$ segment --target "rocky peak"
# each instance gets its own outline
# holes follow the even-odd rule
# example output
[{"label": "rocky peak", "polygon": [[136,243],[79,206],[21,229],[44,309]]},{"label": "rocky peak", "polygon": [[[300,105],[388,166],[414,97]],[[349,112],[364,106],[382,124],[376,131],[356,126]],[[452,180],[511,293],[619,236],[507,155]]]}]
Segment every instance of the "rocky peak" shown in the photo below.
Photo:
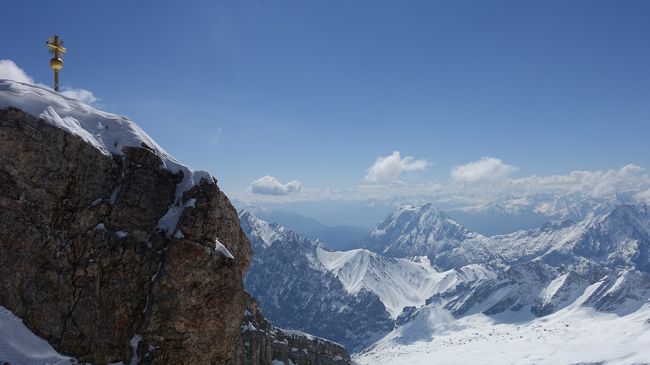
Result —
[{"label": "rocky peak", "polygon": [[313,241],[300,235],[294,231],[276,223],[269,223],[258,218],[250,212],[246,210],[239,212],[243,230],[247,234],[252,246],[255,251],[265,250],[274,245],[282,245],[289,246],[295,254],[302,253],[309,253],[314,252],[319,245],[319,240]]},{"label": "rocky peak", "polygon": [[470,231],[450,218],[442,211],[431,204],[427,204],[420,206],[401,206],[397,208],[381,223],[372,231],[368,239],[364,241],[364,247],[380,253],[399,257],[428,255],[435,258],[437,252],[446,247],[452,247],[465,240],[479,235]]},{"label": "rocky peak", "polygon": [[610,267],[633,268],[650,273],[650,211],[647,205],[620,205],[604,216],[593,218],[589,223],[583,233],[573,245],[573,253],[602,263]]}]

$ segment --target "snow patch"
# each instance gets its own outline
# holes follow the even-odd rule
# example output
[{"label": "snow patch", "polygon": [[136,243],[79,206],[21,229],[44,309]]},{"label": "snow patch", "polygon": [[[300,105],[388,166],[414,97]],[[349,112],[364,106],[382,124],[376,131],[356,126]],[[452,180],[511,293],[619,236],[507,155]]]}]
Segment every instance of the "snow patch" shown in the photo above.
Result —
[{"label": "snow patch", "polygon": [[215,251],[220,253],[222,254],[226,257],[232,259],[234,259],[234,257],[226,247],[217,239],[215,239]]},{"label": "snow patch", "polygon": [[182,229],[177,229],[174,235],[175,240],[176,239],[180,239],[179,240],[184,238],[185,237],[181,230]]},{"label": "snow patch", "polygon": [[133,352],[132,357],[130,361],[130,365],[136,365],[138,364],[138,360],[137,351],[139,343],[142,339],[142,336],[135,334],[131,339],[129,342],[130,347],[131,347]]},{"label": "snow patch", "polygon": [[35,365],[47,364],[54,365],[69,365],[75,363],[72,358],[64,356],[58,353],[50,346],[48,342],[32,333],[23,323],[23,321],[6,308],[0,306],[0,363],[6,362],[10,364]]},{"label": "snow patch", "polygon": [[574,305],[547,316],[523,322],[496,320],[492,317],[480,314],[455,319],[446,311],[433,309],[405,326],[399,327],[375,344],[371,349],[355,356],[354,360],[361,365],[368,364],[378,365],[473,364],[558,364],[591,363],[623,364],[646,363],[650,356],[650,332],[646,321],[650,314],[650,308],[646,306],[637,312],[626,316],[599,312],[591,308]]}]

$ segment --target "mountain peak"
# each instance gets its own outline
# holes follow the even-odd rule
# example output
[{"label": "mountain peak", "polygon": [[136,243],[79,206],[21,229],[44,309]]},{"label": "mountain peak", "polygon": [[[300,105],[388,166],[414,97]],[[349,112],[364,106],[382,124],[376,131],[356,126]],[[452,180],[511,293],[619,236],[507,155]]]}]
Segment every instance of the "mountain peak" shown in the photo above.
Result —
[{"label": "mountain peak", "polygon": [[429,202],[421,206],[408,205],[397,207],[385,220],[375,227],[367,240],[363,243],[365,247],[376,252],[398,257],[427,256],[433,257],[444,247],[454,246],[467,239],[479,236],[478,234],[471,232],[461,225],[450,218],[445,213]]}]

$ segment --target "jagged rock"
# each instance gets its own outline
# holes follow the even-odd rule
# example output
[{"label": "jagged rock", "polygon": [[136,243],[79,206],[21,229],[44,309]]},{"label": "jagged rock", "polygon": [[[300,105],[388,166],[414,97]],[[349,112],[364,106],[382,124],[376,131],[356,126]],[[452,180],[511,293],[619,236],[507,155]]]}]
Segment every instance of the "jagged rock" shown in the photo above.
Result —
[{"label": "jagged rock", "polygon": [[274,359],[284,364],[307,365],[349,365],[353,363],[343,346],[328,340],[306,334],[301,332],[284,330],[274,326],[265,319],[256,302],[249,295],[244,323],[241,328],[242,341],[233,364],[234,365],[271,364]]}]

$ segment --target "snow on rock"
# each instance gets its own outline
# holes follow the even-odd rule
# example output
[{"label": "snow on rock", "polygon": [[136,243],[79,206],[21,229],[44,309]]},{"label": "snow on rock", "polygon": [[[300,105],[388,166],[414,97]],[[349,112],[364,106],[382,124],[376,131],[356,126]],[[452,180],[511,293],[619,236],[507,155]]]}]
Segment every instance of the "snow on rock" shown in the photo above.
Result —
[{"label": "snow on rock", "polygon": [[275,224],[271,224],[263,220],[256,218],[249,210],[240,211],[240,220],[245,224],[250,225],[247,230],[253,235],[258,238],[263,247],[270,247],[274,241],[281,237],[282,233],[286,231],[285,227]]},{"label": "snow on rock", "polygon": [[279,330],[285,334],[285,335],[290,336],[307,339],[307,340],[312,341],[322,342],[327,343],[331,343],[342,347],[344,346],[331,340],[316,336],[309,334],[308,333],[296,330],[292,330],[279,328]]},{"label": "snow on rock", "polygon": [[234,259],[234,257],[226,247],[217,239],[215,241],[215,251],[220,253],[224,255],[226,257],[232,259]]},{"label": "snow on rock", "polygon": [[138,346],[143,337],[138,334],[136,334],[130,339],[129,344],[132,349],[132,357],[129,365],[137,365],[138,363],[138,359],[137,352]]},{"label": "snow on rock", "polygon": [[15,107],[43,119],[53,125],[76,135],[106,154],[122,154],[123,147],[141,147],[143,144],[152,149],[160,156],[165,158],[164,163],[170,162],[177,167],[181,166],[159,146],[137,125],[125,117],[101,111],[79,101],[62,95],[45,88],[9,80],[0,80],[0,108]]},{"label": "snow on rock", "polygon": [[[9,80],[0,80],[0,108],[15,107],[42,119],[48,123],[76,135],[105,154],[110,155],[122,155],[124,147],[142,147],[152,150],[161,160],[162,167],[173,173],[183,172],[183,179],[177,186],[175,203],[170,206],[170,211],[161,220],[159,227],[170,236],[175,232],[176,225],[183,209],[187,204],[181,206],[180,201],[182,194],[204,179],[212,181],[213,177],[207,171],[195,171],[180,163],[155,142],[151,137],[132,121],[125,117],[99,110],[80,101],[42,87]],[[120,187],[116,187],[115,194]],[[114,196],[110,198],[114,203]]]},{"label": "snow on rock", "polygon": [[74,359],[59,354],[43,339],[37,336],[28,329],[23,323],[21,319],[17,317],[10,311],[5,308],[0,306],[0,363],[4,363],[26,365],[40,365],[44,364],[55,365],[63,365],[78,364]]}]

